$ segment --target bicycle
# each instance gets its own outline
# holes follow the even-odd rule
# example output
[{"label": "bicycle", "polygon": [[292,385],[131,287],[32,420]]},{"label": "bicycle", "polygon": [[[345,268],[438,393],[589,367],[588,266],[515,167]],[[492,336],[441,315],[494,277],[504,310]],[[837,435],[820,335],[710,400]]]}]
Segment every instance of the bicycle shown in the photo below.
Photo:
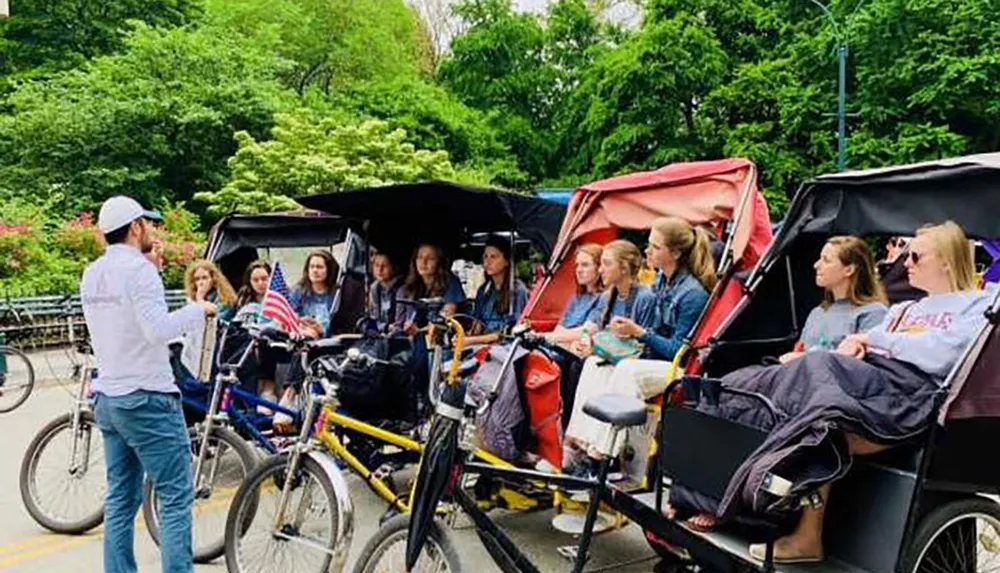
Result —
[{"label": "bicycle", "polygon": [[[107,487],[103,458],[103,445],[87,391],[96,371],[86,360],[74,365],[74,377],[79,381],[72,410],[54,419],[40,430],[29,445],[23,458],[19,478],[19,487],[23,503],[33,519],[45,528],[57,533],[80,534],[100,525],[104,518],[104,497]],[[89,357],[93,353],[88,341],[78,341],[73,345],[77,353]],[[57,481],[52,492],[44,491],[50,479]],[[64,501],[61,494],[68,494]]]},{"label": "bicycle", "polygon": [[[387,501],[389,508],[382,520],[409,510],[408,491],[398,491],[392,473],[398,468],[418,461],[422,450],[419,424],[406,435],[392,432],[336,411],[339,404],[337,396],[343,373],[348,365],[383,362],[355,349],[349,350],[343,358],[324,356],[306,364],[308,351],[320,342],[292,341],[308,375],[306,384],[319,386],[323,391],[308,393],[303,425],[296,443],[286,451],[261,464],[242,483],[231,505],[226,527],[226,560],[229,571],[239,572],[277,568],[296,571],[342,571],[353,537],[353,506],[341,468],[345,466],[359,476],[378,495]],[[431,381],[439,380],[444,373],[442,366],[443,347],[449,346],[461,357],[465,330],[455,319],[434,320],[425,331],[432,342]],[[478,363],[453,360],[446,377],[456,380],[473,372]],[[487,452],[477,450],[476,455],[488,463],[505,464]]]},{"label": "bicycle", "polygon": [[[82,361],[72,359],[73,376],[78,382],[72,409],[51,421],[38,432],[25,453],[20,470],[20,493],[26,509],[37,523],[55,533],[81,534],[103,523],[106,480],[104,467],[103,441],[97,428],[91,399],[88,395],[89,384],[97,373],[91,362],[92,351],[88,341],[73,341],[74,354],[89,357]],[[221,392],[223,408],[218,412],[219,394],[215,395],[216,410],[208,418],[214,427],[207,431],[200,424],[191,427],[192,455],[197,456],[204,449],[206,458],[215,460],[214,471],[218,472],[227,451],[235,453],[246,471],[256,463],[256,456],[243,439],[229,429],[229,424],[255,438],[256,443],[271,453],[278,452],[278,446],[259,429],[260,417],[247,415],[241,408],[241,404],[264,405],[291,414],[295,413],[234,387],[235,368],[214,388]],[[147,480],[144,501],[144,518],[153,539],[158,542],[159,533],[151,484]],[[200,412],[210,411],[202,395],[209,386],[199,384],[200,388],[180,387],[185,404]],[[204,544],[197,541],[205,536],[196,532],[206,528],[198,526],[196,530],[195,555],[199,562],[214,559],[221,555],[221,542]],[[196,505],[203,506],[207,500],[217,503],[210,493],[206,498],[203,488]],[[211,436],[206,443],[202,436]]]},{"label": "bicycle", "polygon": [[[256,349],[262,334],[251,332],[251,339],[244,349],[236,354],[235,362],[223,363],[222,358],[229,332],[228,324],[219,343],[215,359],[219,372],[212,387],[210,398],[205,404],[202,393],[210,386],[197,381],[179,380],[184,403],[198,411],[204,411],[204,419],[190,428],[194,493],[192,528],[193,544],[193,558],[196,563],[207,563],[221,556],[225,549],[224,527],[226,511],[216,511],[227,509],[231,494],[258,462],[258,455],[238,431],[250,436],[268,452],[277,453],[278,447],[260,431],[260,417],[251,417],[236,404],[248,403],[255,413],[256,405],[263,404],[279,412],[295,416],[291,410],[238,389],[239,378],[238,371]],[[158,546],[160,541],[157,498],[155,485],[147,478],[144,483],[143,516],[150,536]],[[221,514],[224,518],[220,521],[215,517]]]},{"label": "bicycle", "polygon": [[[604,503],[636,523],[645,524],[652,520],[646,511],[630,500],[640,497],[618,490],[608,479],[614,444],[623,430],[644,425],[647,420],[647,405],[638,399],[616,395],[602,395],[590,400],[584,407],[584,412],[612,426],[596,479],[546,473],[479,462],[474,459],[476,428],[476,419],[490,407],[497,395],[496,386],[478,405],[467,399],[465,385],[450,381],[436,410],[428,440],[413,488],[410,515],[401,515],[385,522],[365,546],[354,568],[354,573],[374,573],[378,571],[414,571],[457,572],[463,570],[450,530],[440,526],[435,517],[442,514],[451,520],[461,509],[470,517],[485,548],[502,571],[538,573],[537,569],[518,547],[490,518],[467,488],[482,479],[497,479],[509,484],[548,488],[561,491],[583,491],[589,494],[583,527],[578,548],[563,555],[573,560],[573,573],[580,573],[586,562],[600,507]],[[521,346],[530,347],[545,344],[542,339],[521,329],[513,335],[512,352]],[[677,370],[675,360],[671,379]]]},{"label": "bicycle", "polygon": [[[33,391],[35,383],[35,374],[33,364],[26,354],[12,346],[0,343],[0,414],[11,412],[25,403]],[[0,333],[0,340],[4,339]],[[13,398],[10,402],[7,398]]]}]

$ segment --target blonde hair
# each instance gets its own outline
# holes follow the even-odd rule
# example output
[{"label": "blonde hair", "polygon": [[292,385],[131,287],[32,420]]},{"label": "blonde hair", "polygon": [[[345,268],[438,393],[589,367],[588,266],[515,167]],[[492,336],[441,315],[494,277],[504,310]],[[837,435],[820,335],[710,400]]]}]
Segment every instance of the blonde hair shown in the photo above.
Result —
[{"label": "blonde hair", "polygon": [[[644,258],[642,253],[634,243],[626,240],[615,240],[604,246],[602,253],[609,253],[614,260],[626,271],[632,282],[632,289],[641,287],[637,280]],[[607,326],[615,299],[620,295],[617,285],[604,285],[607,289],[608,302],[600,318],[600,325],[602,329]]]},{"label": "blonde hair", "polygon": [[[637,279],[639,271],[641,270],[643,259],[643,255],[636,245],[629,241],[620,239],[611,242],[604,246],[602,253],[609,252],[616,262],[624,268],[633,281]],[[614,285],[605,285],[606,288]]]},{"label": "blonde hair", "polygon": [[[850,284],[847,294],[847,300],[852,304],[858,306],[875,302],[887,303],[887,299],[884,287],[877,277],[872,256],[865,242],[856,236],[837,236],[829,238],[826,243],[836,248],[838,258],[842,265],[849,266],[853,265],[856,271],[850,278]],[[825,309],[834,302],[833,294],[828,288],[824,293],[822,305]]]},{"label": "blonde hair", "polygon": [[952,291],[964,291],[976,289],[978,284],[973,259],[973,247],[961,227],[954,222],[949,220],[941,224],[924,226],[917,231],[916,236],[927,236],[933,243],[935,253],[948,268]]},{"label": "blonde hair", "polygon": [[678,265],[686,270],[699,281],[706,290],[713,291],[717,281],[714,260],[711,253],[710,240],[707,231],[701,227],[694,227],[686,220],[672,216],[660,217],[653,221],[651,228],[663,237],[665,247],[679,254]]},{"label": "blonde hair", "polygon": [[209,261],[203,259],[194,261],[186,270],[184,280],[184,288],[187,298],[191,300],[195,300],[196,294],[196,289],[194,277],[197,270],[206,270],[209,274],[219,302],[228,306],[234,306],[236,302],[237,298],[234,290],[227,278],[223,275],[216,265]]},{"label": "blonde hair", "polygon": [[[590,257],[594,261],[595,269],[599,267],[601,256],[604,248],[598,243],[588,243],[578,247],[577,252],[578,255],[582,253]],[[603,290],[603,281],[599,273],[597,273],[597,291],[599,292]],[[577,294],[585,294],[587,288],[583,285],[577,283]]]}]

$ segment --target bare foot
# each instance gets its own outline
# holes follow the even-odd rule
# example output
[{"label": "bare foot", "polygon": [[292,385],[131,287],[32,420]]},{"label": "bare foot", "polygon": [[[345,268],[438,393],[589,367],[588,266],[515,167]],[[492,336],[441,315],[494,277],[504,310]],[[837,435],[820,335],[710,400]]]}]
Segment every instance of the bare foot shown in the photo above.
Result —
[{"label": "bare foot", "polygon": [[718,519],[713,514],[701,513],[690,518],[686,521],[686,525],[692,529],[703,532],[713,530],[718,524]]}]

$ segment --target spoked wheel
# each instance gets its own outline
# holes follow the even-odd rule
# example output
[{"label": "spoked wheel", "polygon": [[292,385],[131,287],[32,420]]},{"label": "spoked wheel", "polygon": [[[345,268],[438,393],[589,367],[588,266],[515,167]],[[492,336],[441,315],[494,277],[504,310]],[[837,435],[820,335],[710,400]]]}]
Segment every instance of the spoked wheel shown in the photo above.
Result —
[{"label": "spoked wheel", "polygon": [[[353,573],[392,573],[406,571],[406,551],[409,522],[409,515],[399,515],[385,522],[365,546],[354,567]],[[411,571],[415,573],[457,573],[463,570],[453,540],[453,534],[447,529],[434,522],[430,527],[428,536],[416,565]]]},{"label": "spoked wheel", "polygon": [[905,573],[990,573],[1000,568],[1000,505],[989,499],[977,497],[950,502],[932,511],[922,520],[901,571]]},{"label": "spoked wheel", "polygon": [[[194,477],[195,491],[192,521],[193,548],[194,562],[207,563],[223,555],[225,551],[225,525],[230,504],[239,486],[252,470],[257,460],[254,451],[241,437],[227,428],[214,427],[210,438],[208,452],[199,477]],[[155,488],[147,477],[144,489],[143,515],[149,532],[154,542],[159,543],[158,515]],[[192,472],[200,448],[202,437],[196,428],[191,428]]]},{"label": "spoked wheel", "polygon": [[319,463],[303,455],[300,459],[298,470],[291,477],[290,490],[281,526],[276,528],[279,506],[288,470],[289,455],[272,458],[255,469],[244,481],[238,491],[230,509],[226,526],[226,564],[231,573],[294,571],[298,573],[327,572],[337,542],[340,509],[332,483]]},{"label": "spoked wheel", "polygon": [[0,346],[0,413],[6,413],[15,409],[24,403],[30,395],[33,389],[35,381],[35,375],[33,366],[27,356],[19,350],[8,346]]},{"label": "spoked wheel", "polygon": [[81,534],[101,524],[104,518],[104,500],[107,487],[104,457],[103,441],[92,413],[82,412],[77,430],[73,431],[72,414],[67,414],[55,419],[39,431],[25,453],[20,472],[20,491],[23,502],[30,515],[42,526],[56,533]]}]

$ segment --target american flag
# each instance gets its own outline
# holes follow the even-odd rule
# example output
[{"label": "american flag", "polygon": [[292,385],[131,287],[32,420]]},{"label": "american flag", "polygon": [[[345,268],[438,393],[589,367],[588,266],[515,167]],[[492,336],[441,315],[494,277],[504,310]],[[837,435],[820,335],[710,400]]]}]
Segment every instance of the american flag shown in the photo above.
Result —
[{"label": "american flag", "polygon": [[274,319],[287,333],[299,333],[299,317],[289,302],[290,292],[282,271],[281,263],[276,261],[268,287],[262,302],[262,313],[264,317]]}]

